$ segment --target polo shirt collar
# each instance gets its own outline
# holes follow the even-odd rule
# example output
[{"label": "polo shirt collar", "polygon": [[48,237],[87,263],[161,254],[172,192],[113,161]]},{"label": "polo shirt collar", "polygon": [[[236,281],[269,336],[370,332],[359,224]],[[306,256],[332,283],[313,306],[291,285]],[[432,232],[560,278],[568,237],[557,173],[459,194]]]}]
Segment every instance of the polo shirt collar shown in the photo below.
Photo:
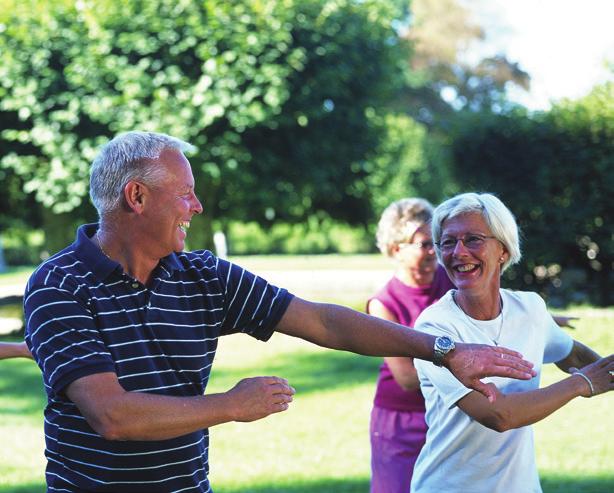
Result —
[{"label": "polo shirt collar", "polygon": [[[103,254],[94,237],[99,227],[98,223],[83,224],[78,228],[75,243],[75,250],[80,259],[89,266],[94,274],[100,279],[105,279],[116,271],[123,274],[123,268],[120,264]],[[158,266],[162,268],[170,274],[177,270],[183,271],[185,268],[179,260],[177,253],[174,252],[169,255],[161,259]]]}]

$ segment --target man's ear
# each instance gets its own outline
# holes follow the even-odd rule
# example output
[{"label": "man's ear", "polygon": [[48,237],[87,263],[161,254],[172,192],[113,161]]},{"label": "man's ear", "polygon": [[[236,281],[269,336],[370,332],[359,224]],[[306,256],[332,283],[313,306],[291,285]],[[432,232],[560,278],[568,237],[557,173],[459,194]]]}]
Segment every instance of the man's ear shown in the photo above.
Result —
[{"label": "man's ear", "polygon": [[124,188],[124,197],[127,207],[132,211],[138,214],[142,213],[149,190],[145,185],[139,182],[131,180],[126,185]]}]

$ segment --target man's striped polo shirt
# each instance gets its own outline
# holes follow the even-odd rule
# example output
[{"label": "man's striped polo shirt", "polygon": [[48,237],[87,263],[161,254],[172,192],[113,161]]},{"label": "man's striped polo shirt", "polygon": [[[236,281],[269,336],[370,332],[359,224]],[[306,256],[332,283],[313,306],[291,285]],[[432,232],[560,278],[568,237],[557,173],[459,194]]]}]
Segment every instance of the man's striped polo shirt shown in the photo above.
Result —
[{"label": "man's striped polo shirt", "polygon": [[293,296],[241,268],[206,251],[176,253],[162,259],[153,274],[151,286],[145,286],[126,274],[119,264],[104,256],[91,240],[97,225],[80,226],[74,243],[42,264],[30,278],[25,292],[26,341],[42,371],[48,398],[45,414],[46,455],[48,460],[46,475],[49,491],[162,492],[210,492],[208,478],[208,431],[203,430],[173,439],[160,441],[107,441],[89,426],[77,408],[65,395],[66,386],[80,377],[103,372],[115,372],[123,388],[129,391],[178,396],[199,396],[205,391],[219,336],[242,331],[258,339],[268,340]]}]

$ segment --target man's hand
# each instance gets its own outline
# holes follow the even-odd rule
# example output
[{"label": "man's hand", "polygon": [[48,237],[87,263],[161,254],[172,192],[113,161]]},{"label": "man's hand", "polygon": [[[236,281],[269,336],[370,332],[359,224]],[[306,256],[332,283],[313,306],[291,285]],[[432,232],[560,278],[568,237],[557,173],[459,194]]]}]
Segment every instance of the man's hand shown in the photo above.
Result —
[{"label": "man's hand", "polygon": [[533,364],[523,359],[520,353],[501,347],[496,347],[477,344],[467,344],[457,343],[456,348],[444,357],[444,364],[453,374],[457,379],[467,387],[475,390],[486,396],[490,402],[494,402],[496,397],[495,385],[482,383],[479,378],[490,376],[497,376],[528,380],[537,374],[532,368]]},{"label": "man's hand", "polygon": [[257,420],[265,417],[271,414],[281,412],[287,410],[290,402],[292,402],[295,389],[288,384],[287,380],[277,377],[269,376],[271,377],[256,377],[243,379],[236,384],[227,394],[232,403],[231,407],[231,411],[235,421],[248,422]]}]

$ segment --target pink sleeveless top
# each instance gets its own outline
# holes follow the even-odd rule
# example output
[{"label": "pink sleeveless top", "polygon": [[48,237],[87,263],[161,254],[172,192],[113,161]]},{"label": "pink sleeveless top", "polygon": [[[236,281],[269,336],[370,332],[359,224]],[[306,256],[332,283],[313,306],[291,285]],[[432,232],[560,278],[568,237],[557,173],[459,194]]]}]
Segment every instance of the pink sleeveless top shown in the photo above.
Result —
[{"label": "pink sleeveless top", "polygon": [[[432,285],[410,287],[404,284],[394,276],[372,299],[377,299],[396,317],[400,324],[413,328],[417,316],[426,308],[438,300],[450,289],[454,288],[443,267],[438,266]],[[388,366],[385,362],[381,365],[374,402],[375,406],[396,411],[425,411],[424,400],[420,391],[406,391],[396,383]]]}]

